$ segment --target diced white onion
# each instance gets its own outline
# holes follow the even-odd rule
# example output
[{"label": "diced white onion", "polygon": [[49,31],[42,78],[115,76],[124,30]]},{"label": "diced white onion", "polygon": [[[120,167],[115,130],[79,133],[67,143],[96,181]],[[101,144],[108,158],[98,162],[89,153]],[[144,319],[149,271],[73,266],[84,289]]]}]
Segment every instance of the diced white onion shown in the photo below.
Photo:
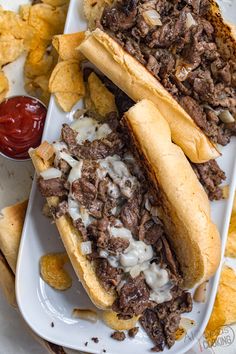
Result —
[{"label": "diced white onion", "polygon": [[193,17],[191,13],[187,13],[186,18],[186,26],[188,30],[191,26],[196,26],[197,23],[196,22]]},{"label": "diced white onion", "polygon": [[76,180],[80,179],[81,177],[82,172],[83,160],[80,161],[76,163],[76,164],[71,170],[68,177],[68,181],[69,183],[73,183]]},{"label": "diced white onion", "polygon": [[62,172],[60,170],[53,167],[52,167],[40,173],[41,177],[45,180],[47,180],[55,178],[60,178],[62,176]]},{"label": "diced white onion", "polygon": [[150,211],[152,206],[151,207],[151,202],[150,204],[149,198],[146,198],[145,205],[146,210]]},{"label": "diced white onion", "polygon": [[229,111],[230,110],[225,110],[221,112],[220,111],[219,116],[220,120],[225,123],[234,123],[235,121],[235,120],[233,116]]},{"label": "diced white onion", "polygon": [[67,153],[63,151],[61,152],[59,152],[58,157],[59,159],[63,159],[65,161],[72,167],[74,167],[78,162],[77,160],[72,157],[72,156]]},{"label": "diced white onion", "polygon": [[92,242],[90,241],[84,241],[86,242],[82,242],[81,245],[81,251],[83,255],[87,255],[92,253]]},{"label": "diced white onion", "polygon": [[160,19],[160,14],[155,10],[148,10],[142,13],[142,14],[146,23],[151,26],[162,26],[162,23]]},{"label": "diced white onion", "polygon": [[176,66],[176,70],[175,75],[179,81],[185,81],[187,79],[188,75],[192,70],[193,69],[193,65],[191,64],[189,64],[178,61]]},{"label": "diced white onion", "polygon": [[153,207],[155,206],[151,207],[151,215],[154,216],[159,216],[160,212],[159,214],[159,210],[158,207]]}]

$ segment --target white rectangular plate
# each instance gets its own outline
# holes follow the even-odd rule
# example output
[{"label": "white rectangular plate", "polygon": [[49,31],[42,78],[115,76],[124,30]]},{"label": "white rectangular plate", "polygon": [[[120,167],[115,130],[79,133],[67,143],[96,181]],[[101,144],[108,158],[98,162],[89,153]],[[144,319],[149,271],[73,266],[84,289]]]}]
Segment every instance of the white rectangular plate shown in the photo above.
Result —
[{"label": "white rectangular plate", "polygon": [[[19,254],[16,281],[16,289],[18,305],[24,318],[31,328],[40,336],[52,342],[71,348],[96,353],[102,353],[104,348],[107,354],[131,353],[142,354],[149,353],[152,343],[141,328],[134,340],[128,338],[123,342],[118,342],[110,338],[112,331],[100,321],[94,324],[72,317],[72,312],[75,307],[94,308],[70,266],[69,271],[73,278],[73,286],[68,290],[63,292],[54,290],[44,283],[39,274],[39,260],[42,255],[51,252],[63,251],[63,246],[56,228],[41,212],[44,201],[36,189],[36,184],[34,180],[26,217]],[[231,143],[222,150],[222,155],[219,159],[219,163],[227,175],[226,184],[230,184],[230,195],[229,199],[212,203],[212,218],[219,228],[222,239],[222,254],[223,256],[226,240],[228,227],[233,200],[233,192],[235,188],[236,180],[235,155],[236,147],[236,139],[232,139]],[[197,340],[202,334],[209,318],[213,305],[220,273],[220,268],[209,284],[206,303],[202,304],[194,303],[193,311],[186,316],[194,320],[196,324],[186,338],[179,341],[169,350],[165,348],[165,353],[174,354],[183,353],[192,347]],[[64,114],[57,106],[53,97],[50,104],[43,136],[43,140],[53,141],[59,138],[62,123],[72,121],[72,114]],[[71,0],[65,31],[67,33],[77,32],[86,28],[86,23],[81,16],[82,10],[82,0]],[[99,337],[99,343],[94,343],[90,338]],[[50,326],[53,321],[54,327]],[[85,347],[85,342],[89,343]]]}]

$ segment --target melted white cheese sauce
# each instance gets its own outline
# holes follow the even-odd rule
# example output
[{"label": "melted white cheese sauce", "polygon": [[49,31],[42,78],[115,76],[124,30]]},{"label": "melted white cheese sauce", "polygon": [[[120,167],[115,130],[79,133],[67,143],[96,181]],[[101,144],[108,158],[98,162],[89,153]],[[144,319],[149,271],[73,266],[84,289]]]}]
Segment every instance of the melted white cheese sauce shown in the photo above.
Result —
[{"label": "melted white cheese sauce", "polygon": [[86,227],[94,220],[89,214],[83,206],[82,206],[75,200],[70,196],[68,198],[68,212],[72,219],[75,220],[81,218],[82,221],[85,227]]},{"label": "melted white cheese sauce", "polygon": [[88,117],[81,117],[75,121],[71,124],[71,128],[78,132],[76,139],[77,143],[80,144],[87,140],[91,142],[97,139],[101,139],[106,137],[106,136],[112,132],[108,124],[104,123],[105,124],[99,124],[99,122],[92,118]]},{"label": "melted white cheese sauce", "polygon": [[77,162],[72,168],[70,171],[68,178],[68,182],[72,184],[74,181],[80,179],[82,174],[83,160],[79,161],[77,161]]},{"label": "melted white cheese sauce", "polygon": [[98,172],[98,176],[102,179],[103,178],[108,174],[115,184],[119,186],[121,192],[125,197],[130,198],[132,195],[134,190],[138,183],[136,177],[132,176],[124,162],[123,163],[118,155],[113,155],[115,156],[108,156],[108,157],[104,159],[99,161],[100,168]]}]

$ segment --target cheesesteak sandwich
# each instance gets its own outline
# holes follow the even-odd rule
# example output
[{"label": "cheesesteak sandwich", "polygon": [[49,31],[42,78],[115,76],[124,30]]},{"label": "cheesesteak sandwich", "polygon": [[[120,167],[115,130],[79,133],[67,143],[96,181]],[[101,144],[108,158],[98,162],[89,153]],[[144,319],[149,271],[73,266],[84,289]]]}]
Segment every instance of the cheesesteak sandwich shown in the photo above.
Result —
[{"label": "cheesesteak sandwich", "polygon": [[65,247],[76,273],[94,304],[100,309],[112,311],[117,318],[117,326],[121,320],[128,321],[132,318],[139,319],[141,324],[155,344],[153,350],[161,352],[166,344],[169,348],[175,343],[175,333],[178,328],[181,313],[191,311],[192,305],[191,294],[184,289],[189,288],[210,278],[216,271],[220,258],[220,239],[216,226],[211,222],[209,201],[191,166],[181,149],[172,143],[169,125],[151,101],[144,100],[131,107],[125,114],[120,125],[115,112],[109,113],[104,121],[97,120],[86,112],[70,126],[63,124],[60,140],[50,145],[45,142],[38,148],[29,152],[38,174],[38,185],[42,195],[46,197]]},{"label": "cheesesteak sandwich", "polygon": [[[228,144],[232,135],[236,135],[236,46],[235,33],[232,28],[225,24],[221,16],[218,6],[214,0],[117,0],[106,6],[100,18],[96,20],[97,25],[111,37],[128,53],[145,67],[159,83],[156,87],[157,93],[153,94],[153,99],[171,126],[173,140],[182,148],[187,156],[194,162],[203,162],[217,155],[202,137],[193,124],[194,123],[201,129],[212,142],[224,145]],[[114,52],[116,65],[121,66],[124,74],[131,62],[114,44],[100,33],[95,31],[95,37],[101,45],[100,40],[104,41],[103,45],[110,53]],[[134,99],[144,98],[140,88],[134,87],[135,93],[128,88],[127,92]],[[151,91],[154,81],[144,74],[146,83]],[[172,115],[165,105],[165,100],[172,104]],[[157,94],[164,97],[162,102],[158,99]],[[110,70],[112,75],[112,66],[107,66],[107,70]],[[186,114],[180,111],[181,106]],[[196,149],[195,154],[191,149]]]}]

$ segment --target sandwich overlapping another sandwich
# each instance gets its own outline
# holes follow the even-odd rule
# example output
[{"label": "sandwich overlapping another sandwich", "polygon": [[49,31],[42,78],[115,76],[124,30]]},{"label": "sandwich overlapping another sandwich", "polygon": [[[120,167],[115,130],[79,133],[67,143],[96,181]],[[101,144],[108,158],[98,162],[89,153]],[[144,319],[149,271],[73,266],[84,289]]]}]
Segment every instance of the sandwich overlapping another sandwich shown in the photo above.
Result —
[{"label": "sandwich overlapping another sandwich", "polygon": [[178,144],[192,162],[199,163],[215,158],[220,155],[214,144],[218,143],[222,145],[229,143],[231,136],[236,134],[236,62],[235,58],[236,50],[235,35],[230,27],[224,23],[217,5],[214,0],[169,0],[165,1],[159,0],[144,1],[140,0],[123,0],[114,2],[100,1],[100,8],[105,7],[103,12],[85,12],[89,21],[91,16],[98,27],[80,47],[81,52],[135,101],[145,98],[151,99],[157,106],[161,113],[170,125],[173,141]]},{"label": "sandwich overlapping another sandwich", "polygon": [[[220,259],[220,239],[216,226],[211,222],[209,201],[190,164],[181,149],[172,143],[169,125],[152,102],[147,100],[142,100],[126,112],[120,125],[114,112],[108,115],[104,121],[97,120],[86,112],[71,125],[63,124],[60,140],[52,144],[45,144],[29,153],[39,176],[38,185],[42,195],[46,197],[65,247],[75,271],[93,303],[99,308],[116,318],[113,328],[122,329],[119,321],[139,320],[155,344],[154,350],[161,351],[166,344],[170,347],[174,344],[181,313],[192,310],[191,294],[184,290],[208,279],[216,272]],[[159,331],[154,331],[158,323]]]}]

